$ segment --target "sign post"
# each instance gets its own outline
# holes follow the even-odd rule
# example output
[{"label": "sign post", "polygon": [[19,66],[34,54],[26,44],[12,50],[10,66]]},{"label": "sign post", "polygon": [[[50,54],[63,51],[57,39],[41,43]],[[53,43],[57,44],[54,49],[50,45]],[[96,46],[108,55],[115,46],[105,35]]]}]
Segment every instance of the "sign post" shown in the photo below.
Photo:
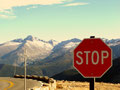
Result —
[{"label": "sign post", "polygon": [[90,78],[90,85],[89,83],[90,90],[94,90],[95,84],[95,78]]},{"label": "sign post", "polygon": [[111,48],[104,43],[100,38],[96,38],[93,36],[89,37],[91,38],[85,39],[74,49],[74,62],[73,60],[74,67],[82,76],[86,78],[90,78],[90,90],[94,90],[94,84],[95,78],[99,78],[103,76],[105,73],[106,72],[107,72],[112,65],[112,52]]},{"label": "sign post", "polygon": [[[90,78],[90,85],[89,83],[90,90],[94,90],[95,88],[94,89],[95,85],[95,78]],[[95,36],[90,36],[90,38],[95,38]]]}]

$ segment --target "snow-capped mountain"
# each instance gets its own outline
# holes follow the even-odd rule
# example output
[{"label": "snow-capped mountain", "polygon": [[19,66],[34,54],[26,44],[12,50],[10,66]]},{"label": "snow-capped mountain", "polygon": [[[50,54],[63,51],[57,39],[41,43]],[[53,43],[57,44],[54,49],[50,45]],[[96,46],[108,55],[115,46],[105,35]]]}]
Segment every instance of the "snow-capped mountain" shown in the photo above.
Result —
[{"label": "snow-capped mountain", "polygon": [[[17,65],[21,65],[24,61],[23,58],[25,54],[26,54],[28,59],[27,62],[30,63],[35,62],[36,60],[38,61],[43,60],[47,58],[52,58],[59,57],[63,55],[68,52],[72,53],[74,48],[82,41],[80,39],[74,38],[69,40],[61,41],[63,42],[58,42],[54,40],[45,41],[33,36],[30,35],[28,36],[24,39],[17,39],[1,44],[0,45],[0,56],[1,58],[0,63],[13,64],[14,64],[16,61]],[[113,58],[115,58],[120,57],[120,39],[116,39],[108,40],[109,39],[102,38],[102,40],[106,43],[112,48],[113,52]],[[25,52],[26,50],[26,53]]]},{"label": "snow-capped mountain", "polygon": [[24,40],[20,38],[21,39],[15,39],[10,42],[15,42],[22,43]]},{"label": "snow-capped mountain", "polygon": [[120,40],[120,39],[111,39],[111,40],[104,38],[102,38],[103,41],[109,45],[109,44],[111,45],[114,44],[112,45],[116,44],[119,44]]},{"label": "snow-capped mountain", "polygon": [[[5,53],[0,52],[2,53],[1,55],[1,59],[2,57],[3,61],[9,60],[10,64],[12,64],[16,61],[14,60],[18,60],[15,62],[19,65],[23,63],[25,61],[21,58],[24,57],[24,53],[25,54],[27,55],[28,59],[28,63],[35,60],[39,59],[43,59],[47,57],[51,52],[55,44],[56,46],[57,42],[58,41],[50,40],[52,41],[48,41],[40,40],[39,38],[31,36],[30,34],[29,36],[24,39],[25,40],[20,39],[16,39],[1,45],[0,47],[0,51],[3,50],[4,50],[6,49],[1,47],[6,46],[10,46],[6,48],[10,48],[10,50]],[[26,53],[25,52],[26,49]]]},{"label": "snow-capped mountain", "polygon": [[53,51],[60,49],[64,49],[66,52],[66,48],[67,49],[73,48],[81,42],[81,40],[76,38],[73,39],[64,41],[63,41],[57,44],[53,49]]},{"label": "snow-capped mountain", "polygon": [[113,59],[116,58],[120,57],[120,39],[112,39],[110,40],[103,38],[101,39],[108,45],[108,47],[109,45],[112,50],[113,54],[112,57],[113,55]]},{"label": "snow-capped mountain", "polygon": [[58,43],[60,43],[55,40],[52,39],[48,41],[52,46],[54,46],[58,44]]},{"label": "snow-capped mountain", "polygon": [[112,39],[107,42],[109,43],[116,43],[120,42],[120,39]]},{"label": "snow-capped mountain", "polygon": [[63,41],[59,43],[55,46],[54,47],[52,51],[52,52],[49,57],[55,58],[53,57],[61,56],[61,55],[66,53],[67,52],[72,52],[73,50],[81,41],[80,39],[74,38],[75,39],[71,39],[69,40]]},{"label": "snow-capped mountain", "polygon": [[21,43],[19,42],[10,41],[5,43],[4,43],[0,45],[0,57],[12,51],[17,49]]}]

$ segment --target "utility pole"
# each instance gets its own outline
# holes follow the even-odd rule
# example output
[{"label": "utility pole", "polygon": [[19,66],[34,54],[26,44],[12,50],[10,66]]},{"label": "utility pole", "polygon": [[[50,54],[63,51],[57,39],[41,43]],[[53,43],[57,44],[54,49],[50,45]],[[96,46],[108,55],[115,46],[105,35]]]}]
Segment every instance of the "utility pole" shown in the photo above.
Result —
[{"label": "utility pole", "polygon": [[15,59],[14,70],[14,75],[16,75],[16,61]]},{"label": "utility pole", "polygon": [[24,90],[26,90],[26,64],[27,56],[27,52],[25,48],[24,55]]}]

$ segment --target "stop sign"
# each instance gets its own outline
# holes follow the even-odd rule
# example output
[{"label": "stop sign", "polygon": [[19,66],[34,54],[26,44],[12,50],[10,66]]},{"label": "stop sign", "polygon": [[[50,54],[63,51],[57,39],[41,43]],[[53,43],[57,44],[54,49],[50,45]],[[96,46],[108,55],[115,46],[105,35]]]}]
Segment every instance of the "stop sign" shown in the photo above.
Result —
[{"label": "stop sign", "polygon": [[112,65],[112,52],[111,48],[108,47],[101,39],[97,38],[93,38],[91,39],[84,39],[74,50],[74,66],[83,77],[88,78],[98,77],[102,77],[102,76]]}]

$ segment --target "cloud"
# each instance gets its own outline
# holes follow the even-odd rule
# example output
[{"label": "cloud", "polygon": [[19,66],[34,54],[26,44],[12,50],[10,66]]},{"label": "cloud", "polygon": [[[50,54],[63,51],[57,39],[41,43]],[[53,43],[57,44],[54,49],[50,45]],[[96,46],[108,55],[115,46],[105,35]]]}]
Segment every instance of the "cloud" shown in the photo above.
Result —
[{"label": "cloud", "polygon": [[[36,8],[39,7],[35,5],[50,5],[57,4],[61,4],[65,2],[70,2],[74,0],[0,0],[0,17],[7,18],[16,18],[16,17],[13,12],[13,8],[15,7],[19,7],[32,5],[32,7],[25,8],[28,10],[32,8]],[[64,5],[65,6],[73,6],[82,5],[86,5],[89,3],[72,3]]]},{"label": "cloud", "polygon": [[0,12],[3,13],[12,14],[12,12],[10,11],[5,10],[1,10]]},{"label": "cloud", "polygon": [[68,0],[0,0],[0,11],[7,9],[12,9],[13,7],[17,7],[31,5],[49,5],[56,4],[60,4],[66,1],[70,1]]},{"label": "cloud", "polygon": [[27,10],[31,9],[32,8],[38,8],[33,5],[49,5],[58,4],[62,4],[61,3],[72,1],[70,0],[0,0],[0,13],[2,13],[2,15],[0,15],[0,17],[7,18],[10,16],[5,14],[11,14],[9,15],[13,14],[12,18],[15,17],[13,12],[11,11],[13,8],[14,7],[20,7],[25,6],[32,5],[34,6],[32,7],[27,8]]},{"label": "cloud", "polygon": [[8,19],[12,19],[16,18],[16,16],[12,16],[0,14],[0,18]]},{"label": "cloud", "polygon": [[90,3],[69,3],[71,4],[66,4],[63,6],[75,6],[82,5],[86,5]]},{"label": "cloud", "polygon": [[9,9],[4,9],[6,10],[0,10],[0,14],[5,14],[14,15],[13,10],[11,9],[7,10]]},{"label": "cloud", "polygon": [[7,9],[3,10],[1,10],[0,13],[0,18],[9,19],[13,19],[17,17],[15,16],[12,9],[9,10]]},{"label": "cloud", "polygon": [[37,6],[33,6],[26,8],[28,10],[39,7]]}]

